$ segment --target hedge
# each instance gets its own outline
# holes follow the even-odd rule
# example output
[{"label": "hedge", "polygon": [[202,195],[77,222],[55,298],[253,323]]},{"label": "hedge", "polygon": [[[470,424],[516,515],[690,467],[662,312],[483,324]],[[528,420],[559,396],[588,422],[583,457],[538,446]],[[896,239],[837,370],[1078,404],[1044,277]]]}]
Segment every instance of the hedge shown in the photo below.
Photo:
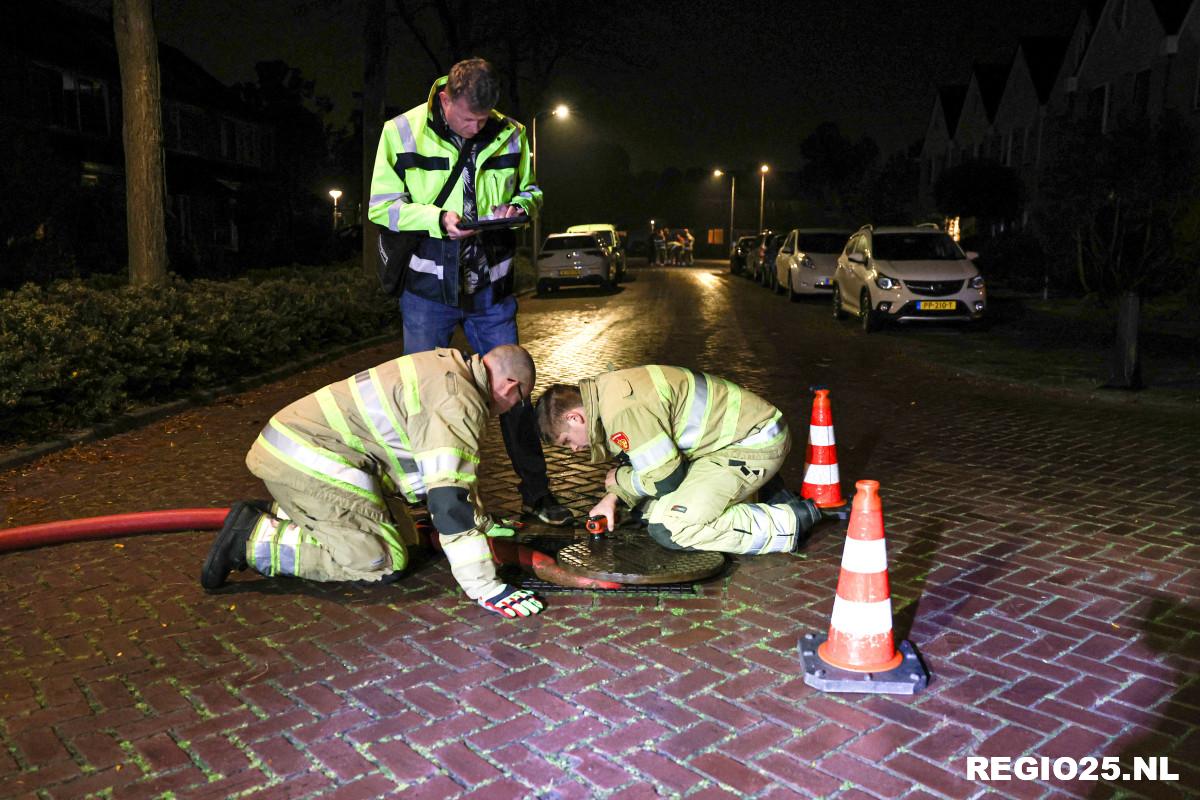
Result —
[{"label": "hedge", "polygon": [[399,327],[395,304],[357,264],[328,267],[277,269],[230,281],[184,281],[174,277],[167,286],[137,289],[115,285],[112,279],[58,281],[44,288],[31,284],[0,295],[0,441],[37,441],[66,430],[83,428],[122,413],[137,404],[164,402],[267,370],[334,346],[360,340]]}]

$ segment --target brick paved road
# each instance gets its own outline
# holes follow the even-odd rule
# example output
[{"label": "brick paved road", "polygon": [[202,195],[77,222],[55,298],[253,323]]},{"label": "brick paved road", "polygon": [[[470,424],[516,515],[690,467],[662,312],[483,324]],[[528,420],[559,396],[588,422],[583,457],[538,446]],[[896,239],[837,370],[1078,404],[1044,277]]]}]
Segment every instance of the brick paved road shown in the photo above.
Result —
[{"label": "brick paved road", "polygon": [[[929,690],[913,699],[820,694],[804,686],[794,648],[800,635],[827,627],[843,542],[838,530],[824,530],[802,558],[780,555],[742,559],[697,597],[552,593],[548,612],[530,621],[500,622],[457,595],[443,561],[428,561],[393,587],[321,586],[241,577],[226,594],[205,596],[195,579],[211,533],[156,535],[0,555],[0,797],[484,797],[974,797],[990,787],[964,779],[966,755],[1169,756],[1174,783],[1006,782],[989,785],[1002,797],[1114,796],[1181,797],[1200,792],[1200,584],[1200,502],[1197,417],[1131,405],[1077,405],[965,380],[906,358],[904,332],[871,337],[828,321],[824,304],[792,304],[711,268],[647,270],[615,296],[581,293],[523,300],[522,332],[545,382],[589,376],[609,364],[679,363],[724,375],[777,402],[804,441],[813,382],[831,386],[843,478],[881,480],[898,633],[917,643],[935,674]],[[0,517],[9,525],[131,510],[217,505],[263,492],[241,466],[243,453],[268,416],[292,398],[394,354],[381,346],[258,390],[0,475]],[[559,486],[579,511],[594,498],[601,472],[557,453],[551,464]],[[504,466],[485,474],[484,493],[496,506],[516,507],[513,479]],[[801,481],[804,448],[798,446],[784,472],[792,485]],[[487,455],[503,453],[496,434]]]}]

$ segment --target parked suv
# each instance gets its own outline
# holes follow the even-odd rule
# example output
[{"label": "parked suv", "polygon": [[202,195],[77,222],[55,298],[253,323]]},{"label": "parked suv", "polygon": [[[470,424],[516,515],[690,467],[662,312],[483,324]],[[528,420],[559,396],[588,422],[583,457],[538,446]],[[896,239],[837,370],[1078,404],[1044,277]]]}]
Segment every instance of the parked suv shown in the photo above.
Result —
[{"label": "parked suv", "polygon": [[909,227],[875,227],[868,225],[860,229],[850,238],[838,260],[833,280],[832,306],[835,319],[842,319],[847,311],[858,313],[865,332],[877,330],[884,322],[928,320],[981,320],[986,310],[985,280],[972,261],[978,254],[963,252],[949,235],[932,225]]},{"label": "parked suv", "polygon": [[619,233],[615,225],[607,223],[578,224],[567,228],[567,233],[596,233],[598,239],[615,265],[617,274],[617,281],[624,280],[626,273],[626,260],[625,249]]},{"label": "parked suv", "polygon": [[613,289],[617,282],[616,265],[596,233],[556,233],[547,237],[539,253],[537,261],[537,290],[539,294],[544,294],[563,285],[598,285],[606,289]]}]

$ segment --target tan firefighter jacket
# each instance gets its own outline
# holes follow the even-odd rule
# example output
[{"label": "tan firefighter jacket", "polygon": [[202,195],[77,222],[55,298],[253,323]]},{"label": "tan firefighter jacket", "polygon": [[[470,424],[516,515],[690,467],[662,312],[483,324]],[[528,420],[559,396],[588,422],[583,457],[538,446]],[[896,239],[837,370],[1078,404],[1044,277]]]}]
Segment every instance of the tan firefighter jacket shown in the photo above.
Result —
[{"label": "tan firefighter jacket", "polygon": [[291,404],[272,417],[246,456],[247,467],[262,479],[295,485],[299,474],[325,485],[334,494],[351,493],[383,508],[383,494],[399,495],[412,504],[422,500],[431,488],[443,486],[465,488],[474,505],[476,521],[485,520],[476,489],[480,444],[488,420],[490,392],[486,370],[479,355],[468,357],[454,349],[437,349],[391,360],[325,387]]},{"label": "tan firefighter jacket", "polygon": [[678,367],[650,365],[605,373],[580,382],[579,387],[588,424],[592,463],[599,463],[626,452],[631,465],[617,468],[614,494],[631,507],[644,497],[657,497],[675,490],[685,475],[688,462],[720,450],[737,459],[738,450],[759,453],[782,446],[788,432],[780,411],[760,397],[722,378]]}]

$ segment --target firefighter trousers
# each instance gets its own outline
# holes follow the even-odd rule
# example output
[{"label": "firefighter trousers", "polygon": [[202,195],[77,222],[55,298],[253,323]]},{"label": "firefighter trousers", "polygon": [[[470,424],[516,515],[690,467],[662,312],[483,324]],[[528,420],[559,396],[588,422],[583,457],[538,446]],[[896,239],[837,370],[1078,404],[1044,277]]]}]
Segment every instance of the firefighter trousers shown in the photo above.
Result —
[{"label": "firefighter trousers", "polygon": [[790,447],[790,435],[781,445],[762,452],[746,449],[729,449],[701,457],[690,463],[687,475],[676,490],[650,502],[644,514],[649,523],[649,534],[661,544],[672,549],[715,551],[742,554],[756,554],[791,551],[798,525],[796,515],[789,505],[746,502],[781,469]]}]

